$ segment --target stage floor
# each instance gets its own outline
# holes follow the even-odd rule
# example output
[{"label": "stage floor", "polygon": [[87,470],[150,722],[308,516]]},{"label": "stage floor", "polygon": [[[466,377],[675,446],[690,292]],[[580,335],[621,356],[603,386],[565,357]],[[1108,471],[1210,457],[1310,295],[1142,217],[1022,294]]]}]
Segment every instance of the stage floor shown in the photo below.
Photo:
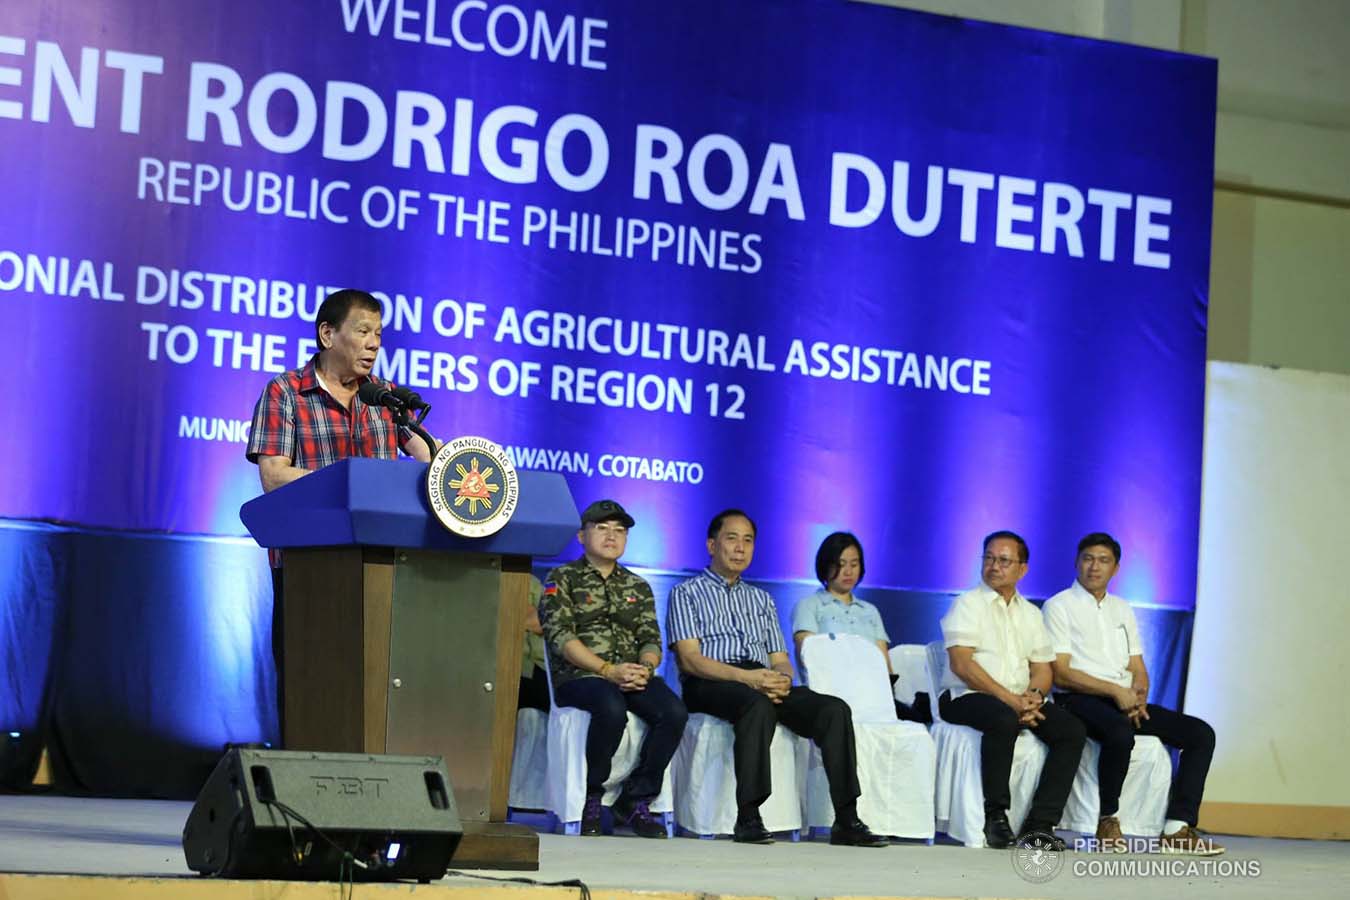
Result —
[{"label": "stage floor", "polygon": [[[1216,875],[1112,876],[1074,871],[1074,862],[1105,860],[1100,854],[1069,853],[1058,876],[1045,883],[1028,883],[1014,872],[1010,853],[940,845],[902,844],[876,850],[831,847],[823,841],[756,847],[684,838],[659,842],[628,837],[581,838],[541,834],[539,873],[518,873],[542,882],[579,878],[600,896],[628,897],[639,891],[673,896],[804,897],[924,897],[1091,898],[1137,900],[1142,896],[1213,898],[1343,897],[1350,878],[1350,846],[1345,843],[1225,837],[1227,860],[1259,860],[1260,875]],[[191,803],[66,798],[47,796],[0,796],[0,872],[108,876],[143,876],[157,879],[155,896],[190,898],[193,885],[214,885],[211,896],[222,896],[219,886],[232,883],[201,879],[186,869],[179,836]],[[102,885],[89,896],[149,896],[148,882],[120,882],[125,890],[112,892],[114,881],[82,882],[0,876],[0,897],[77,896],[79,883]],[[467,896],[495,888],[488,882],[450,876],[438,883],[439,894]],[[297,890],[269,893],[254,883],[234,893],[241,897],[321,896]],[[404,896],[424,889],[402,886],[393,890]],[[539,893],[575,897],[576,890]],[[356,896],[379,894],[357,885]],[[481,873],[502,878],[516,873]]]}]

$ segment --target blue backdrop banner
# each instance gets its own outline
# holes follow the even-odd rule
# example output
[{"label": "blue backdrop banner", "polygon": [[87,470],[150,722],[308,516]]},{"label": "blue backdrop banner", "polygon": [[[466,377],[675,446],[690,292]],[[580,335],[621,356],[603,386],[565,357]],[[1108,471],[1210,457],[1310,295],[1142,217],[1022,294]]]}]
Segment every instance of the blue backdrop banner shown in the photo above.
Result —
[{"label": "blue backdrop banner", "polygon": [[384,348],[376,372],[420,391],[436,408],[428,424],[437,435],[484,434],[507,446],[519,466],[564,471],[580,504],[612,495],[637,517],[627,560],[664,570],[702,565],[705,522],[721,506],[744,506],[760,521],[757,578],[809,578],[818,540],[840,526],[856,531],[868,548],[869,585],[950,593],[974,583],[980,536],[997,527],[1021,530],[1033,548],[1026,593],[1045,597],[1067,584],[1076,538],[1096,528],[1114,531],[1126,548],[1119,594],[1164,607],[1194,606],[1216,80],[1214,60],[843,2],[383,0],[136,0],[7,0],[0,13],[0,305],[19,336],[10,402],[0,406],[3,443],[0,515],[118,529],[239,536],[238,507],[260,490],[242,449],[253,404],[269,377],[310,357],[316,304],[333,287],[366,287],[385,303]]}]

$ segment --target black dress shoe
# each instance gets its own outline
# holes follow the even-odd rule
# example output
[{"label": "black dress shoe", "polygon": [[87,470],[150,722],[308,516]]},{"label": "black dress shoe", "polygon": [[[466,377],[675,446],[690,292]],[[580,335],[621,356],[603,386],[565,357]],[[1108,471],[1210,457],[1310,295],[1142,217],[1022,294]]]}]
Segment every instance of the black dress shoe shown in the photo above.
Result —
[{"label": "black dress shoe", "polygon": [[602,804],[600,795],[586,797],[582,812],[580,834],[586,836],[597,836],[603,834],[602,817],[601,810]]},{"label": "black dress shoe", "polygon": [[1025,823],[1016,840],[1019,846],[1029,847],[1054,852],[1066,852],[1067,848],[1065,842],[1056,835],[1053,826],[1042,823]]},{"label": "black dress shoe", "polygon": [[1014,843],[1016,837],[1008,821],[1006,812],[1000,811],[994,813],[986,812],[986,821],[984,827],[986,846],[992,849],[1006,849]]},{"label": "black dress shoe", "polygon": [[855,818],[847,822],[838,821],[832,826],[830,836],[830,845],[865,847],[880,847],[889,846],[888,838],[874,834],[860,819]]},{"label": "black dress shoe", "polygon": [[628,826],[638,837],[663,839],[669,837],[665,825],[650,811],[649,800],[632,801],[622,794],[611,809],[615,818]]},{"label": "black dress shoe", "polygon": [[759,844],[771,844],[775,842],[772,835],[765,827],[760,817],[757,813],[752,816],[738,817],[734,827],[733,840],[738,843]]}]

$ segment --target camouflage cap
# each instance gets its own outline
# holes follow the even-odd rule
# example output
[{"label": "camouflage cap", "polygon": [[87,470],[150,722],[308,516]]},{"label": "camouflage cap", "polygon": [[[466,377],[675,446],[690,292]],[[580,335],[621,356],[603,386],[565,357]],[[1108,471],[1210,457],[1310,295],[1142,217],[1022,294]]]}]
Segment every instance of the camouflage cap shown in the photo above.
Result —
[{"label": "camouflage cap", "polygon": [[615,501],[606,499],[593,502],[581,513],[581,525],[611,521],[617,521],[630,528],[635,525],[635,520]]}]

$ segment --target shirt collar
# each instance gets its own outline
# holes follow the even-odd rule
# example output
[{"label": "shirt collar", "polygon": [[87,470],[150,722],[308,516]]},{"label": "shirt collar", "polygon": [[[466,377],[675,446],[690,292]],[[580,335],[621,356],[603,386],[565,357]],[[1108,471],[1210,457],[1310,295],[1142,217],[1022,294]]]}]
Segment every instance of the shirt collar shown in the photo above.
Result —
[{"label": "shirt collar", "polygon": [[827,588],[822,588],[819,595],[824,599],[842,607],[853,606],[859,606],[862,601],[855,595],[852,599],[851,604],[845,604],[844,601],[833,594]]},{"label": "shirt collar", "polygon": [[1095,596],[1085,588],[1081,584],[1076,578],[1069,589],[1073,595],[1085,602],[1091,603],[1094,607],[1105,606],[1111,601],[1112,596],[1108,590],[1104,595],[1100,604]]},{"label": "shirt collar", "polygon": [[299,392],[304,393],[320,389],[320,385],[317,376],[316,367],[318,358],[318,354],[314,354],[301,371],[299,378]]},{"label": "shirt collar", "polygon": [[703,570],[702,577],[710,578],[719,584],[729,589],[733,589],[739,585],[744,584],[744,576],[738,577],[736,581],[728,581],[709,566]]},{"label": "shirt collar", "polygon": [[[980,588],[984,593],[986,601],[991,605],[1002,600],[1002,596],[996,591],[983,582],[981,582]],[[1025,599],[1020,593],[1020,591],[1015,590],[1014,594],[1007,605],[1009,609],[1015,608],[1019,600],[1026,603]]]},{"label": "shirt collar", "polygon": [[[320,354],[315,353],[300,372],[298,392],[304,393],[322,389],[317,374],[317,362]],[[363,384],[375,380],[372,376],[359,376],[357,380],[358,387]]]},{"label": "shirt collar", "polygon": [[578,558],[578,562],[588,569],[592,570],[598,576],[603,580],[607,581],[614,576],[626,571],[620,562],[616,561],[613,569],[608,577],[604,576],[589,560],[583,552]]}]

